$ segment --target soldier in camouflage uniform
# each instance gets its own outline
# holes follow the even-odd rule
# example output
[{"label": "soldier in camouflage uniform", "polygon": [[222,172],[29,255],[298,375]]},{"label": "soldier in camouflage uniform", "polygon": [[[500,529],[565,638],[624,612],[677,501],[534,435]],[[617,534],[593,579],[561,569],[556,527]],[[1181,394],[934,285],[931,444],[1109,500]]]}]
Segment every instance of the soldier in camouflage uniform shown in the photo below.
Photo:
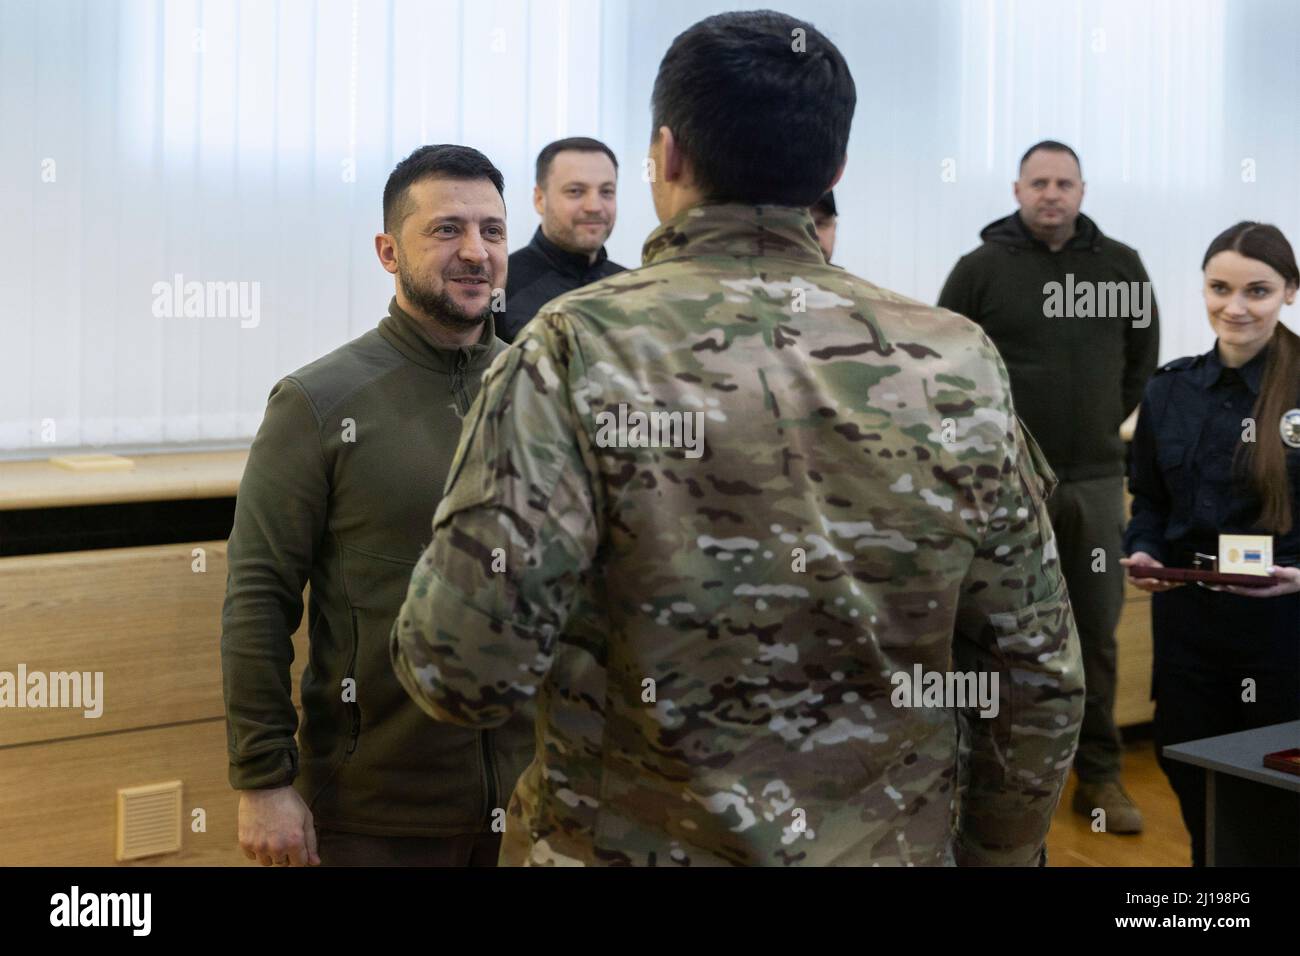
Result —
[{"label": "soldier in camouflage uniform", "polygon": [[[837,49],[811,26],[776,13],[713,16],[676,39],[655,85],[654,198],[663,223],[644,244],[642,266],[553,300],[487,372],[390,644],[400,682],[434,718],[469,727],[495,727],[526,701],[537,700],[536,754],[509,802],[502,864],[858,864],[1037,863],[1076,744],[1084,697],[1077,638],[1043,502],[1054,479],[1014,414],[1006,372],[990,340],[968,320],[883,290],[825,263],[807,207],[839,178],[854,101],[853,82]],[[751,112],[797,104],[817,127],[788,129],[770,156],[774,179],[740,195],[708,169],[708,135],[680,116],[681,102],[705,116],[729,115],[703,95],[738,96]],[[927,672],[980,671],[1001,677],[995,717],[952,706],[895,707],[895,676],[919,665]],[[636,413],[658,412],[703,426],[702,447],[664,445],[633,422]],[[759,97],[745,85],[757,74],[799,92]],[[806,31],[806,52],[790,51],[794,28]],[[744,57],[762,64],[718,78]],[[744,128],[718,131],[729,144],[744,140]],[[800,68],[821,78],[795,87]]]}]

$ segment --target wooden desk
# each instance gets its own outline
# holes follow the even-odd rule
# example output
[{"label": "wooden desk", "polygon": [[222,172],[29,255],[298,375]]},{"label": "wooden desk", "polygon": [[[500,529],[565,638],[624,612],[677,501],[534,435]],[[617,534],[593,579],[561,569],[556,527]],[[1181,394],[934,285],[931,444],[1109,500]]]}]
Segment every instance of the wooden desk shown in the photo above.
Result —
[{"label": "wooden desk", "polygon": [[0,462],[0,511],[165,500],[230,497],[235,496],[248,456],[248,450],[127,456],[136,464],[131,471],[89,472],[72,471],[52,464],[47,460],[12,462]]}]

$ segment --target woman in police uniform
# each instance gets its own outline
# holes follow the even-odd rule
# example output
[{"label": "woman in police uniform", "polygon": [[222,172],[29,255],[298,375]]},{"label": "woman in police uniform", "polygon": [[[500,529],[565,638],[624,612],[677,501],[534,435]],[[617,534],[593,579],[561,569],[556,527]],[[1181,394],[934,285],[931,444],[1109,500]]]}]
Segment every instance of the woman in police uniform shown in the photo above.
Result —
[{"label": "woman in police uniform", "polygon": [[[1272,534],[1277,584],[1264,589],[1215,589],[1138,577],[1133,584],[1153,593],[1155,740],[1158,755],[1166,745],[1300,719],[1300,425],[1300,338],[1278,321],[1282,306],[1294,303],[1300,275],[1291,245],[1275,226],[1242,221],[1214,238],[1203,260],[1204,297],[1216,344],[1208,353],[1169,362],[1148,382],[1131,449],[1132,516],[1125,535],[1125,566],[1191,567],[1196,553],[1217,555],[1219,533]],[[1177,795],[1192,840],[1193,866],[1205,865],[1205,784],[1202,770],[1159,756],[1159,761]]]}]

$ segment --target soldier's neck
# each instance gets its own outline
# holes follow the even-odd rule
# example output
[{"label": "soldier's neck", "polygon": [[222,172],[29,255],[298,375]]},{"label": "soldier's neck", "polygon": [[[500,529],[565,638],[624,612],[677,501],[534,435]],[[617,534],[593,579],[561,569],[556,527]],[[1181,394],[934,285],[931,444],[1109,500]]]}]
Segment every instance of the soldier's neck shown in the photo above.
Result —
[{"label": "soldier's neck", "polygon": [[673,219],[690,208],[703,204],[707,201],[707,197],[698,189],[692,186],[682,186],[672,185],[665,195],[663,209],[659,210],[661,223]]}]

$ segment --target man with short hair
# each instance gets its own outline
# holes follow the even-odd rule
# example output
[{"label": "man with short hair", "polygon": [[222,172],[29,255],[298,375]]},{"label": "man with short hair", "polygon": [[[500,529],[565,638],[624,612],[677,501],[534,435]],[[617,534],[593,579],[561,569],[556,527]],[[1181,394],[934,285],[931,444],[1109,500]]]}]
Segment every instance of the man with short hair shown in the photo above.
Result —
[{"label": "man with short hair", "polygon": [[[239,840],[247,857],[269,864],[496,865],[502,807],[518,774],[531,757],[531,720],[522,712],[496,730],[470,730],[433,722],[408,699],[391,671],[386,643],[417,557],[424,546],[465,414],[479,389],[481,373],[505,347],[493,336],[492,289],[505,281],[507,239],[502,175],[483,154],[465,146],[420,147],[394,169],[383,194],[384,231],[374,239],[379,262],[395,279],[387,316],[370,331],[281,380],[273,389],[241,481],[229,547],[228,589],[223,614],[222,654],[231,784],[239,792]],[[310,581],[309,663],[301,681],[301,731],[290,688],[291,637],[302,619],[304,585]]]},{"label": "man with short hair", "polygon": [[810,207],[810,211],[816,231],[819,245],[828,263],[832,258],[835,246],[838,215],[833,191],[829,190]]},{"label": "man with short hair", "polygon": [[519,331],[548,300],[625,269],[608,258],[604,246],[616,222],[618,165],[614,153],[603,142],[585,137],[572,137],[548,144],[537,156],[533,201],[541,221],[530,243],[510,255],[504,313],[498,314],[497,333],[507,343],[513,342]]},{"label": "man with short hair", "polygon": [[1122,535],[1125,524],[1123,488],[1125,449],[1118,429],[1139,402],[1157,363],[1160,324],[1148,276],[1137,251],[1105,235],[1080,209],[1085,189],[1078,157],[1068,145],[1050,140],[1035,144],[1023,155],[1013,191],[1020,210],[987,226],[981,233],[983,245],[957,262],[937,303],[977,322],[995,343],[1007,366],[1016,406],[1061,482],[1048,504],[1079,629],[1087,686],[1087,703],[1075,765],[1079,780],[1072,807],[1085,816],[1104,809],[1107,833],[1141,832],[1142,814],[1121,785],[1121,741],[1113,716],[1117,665],[1116,629],[1123,603]]},{"label": "man with short hair", "polygon": [[[1014,417],[1004,370],[989,340],[968,320],[881,289],[826,263],[807,210],[842,174],[857,92],[841,52],[811,24],[769,10],[711,16],[675,38],[653,88],[652,197],[661,224],[645,242],[642,265],[548,303],[487,376],[393,635],[393,662],[405,689],[435,718],[466,727],[495,727],[536,696],[539,746],[508,807],[503,864],[765,865],[892,864],[1038,864],[1075,740],[1083,696],[1076,637],[1043,503],[1051,478]],[[985,689],[982,705],[946,677],[954,662]],[[957,721],[967,720],[968,760],[958,757]]]}]

